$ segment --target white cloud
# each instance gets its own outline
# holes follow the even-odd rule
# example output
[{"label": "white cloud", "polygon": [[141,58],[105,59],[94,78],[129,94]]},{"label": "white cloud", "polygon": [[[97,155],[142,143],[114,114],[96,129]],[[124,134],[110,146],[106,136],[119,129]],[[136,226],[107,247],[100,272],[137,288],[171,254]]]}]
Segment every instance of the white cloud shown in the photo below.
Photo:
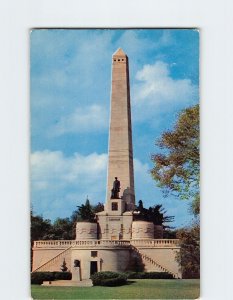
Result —
[{"label": "white cloud", "polygon": [[[33,210],[37,213],[41,213],[45,218],[54,219],[58,217],[66,217],[70,216],[72,211],[76,209],[76,205],[80,205],[84,202],[87,194],[92,203],[105,202],[107,166],[107,162],[108,158],[107,154],[102,154],[92,153],[86,156],[76,153],[71,156],[66,156],[60,151],[55,151],[46,150],[42,151],[37,151],[31,154],[31,187]],[[135,184],[136,188],[136,194],[140,198],[146,195],[145,190],[150,194],[150,190],[153,183],[148,172],[149,166],[143,163],[138,159],[134,159]]]},{"label": "white cloud", "polygon": [[51,126],[48,132],[49,136],[59,136],[68,133],[74,133],[87,132],[91,131],[92,132],[104,130],[108,127],[108,113],[105,107],[98,105],[91,105],[89,106],[76,108],[74,112],[66,116],[62,116],[56,125]]},{"label": "white cloud", "polygon": [[141,103],[143,102],[149,104],[166,104],[174,102],[177,103],[187,103],[194,100],[197,96],[198,89],[191,81],[190,79],[173,79],[170,75],[169,65],[161,61],[157,61],[154,65],[144,65],[143,68],[136,73],[136,78],[138,82],[134,87],[134,99],[136,103]]},{"label": "white cloud", "polygon": [[164,30],[159,38],[155,39],[149,39],[145,37],[141,37],[140,35],[140,31],[126,30],[121,36],[118,41],[119,47],[121,47],[126,51],[129,56],[133,56],[144,53],[146,48],[146,51],[151,50],[158,49],[169,45],[174,42],[173,41],[171,34],[169,30]]},{"label": "white cloud", "polygon": [[149,47],[150,45],[148,40],[144,39],[143,40],[138,37],[138,33],[135,31],[125,31],[121,36],[118,41],[118,45],[126,52],[129,57],[130,57],[134,56],[142,51],[143,51],[144,47]]},{"label": "white cloud", "polygon": [[136,205],[140,199],[142,200],[145,207],[153,206],[157,204],[162,204],[166,211],[167,211],[166,215],[175,216],[174,223],[167,224],[171,226],[176,226],[180,227],[181,225],[185,226],[189,224],[190,220],[188,210],[190,205],[189,201],[182,201],[175,197],[168,197],[164,198],[161,190],[157,187],[156,183],[152,178],[149,171],[152,167],[147,163],[143,163],[138,159],[134,158],[134,163],[135,188],[136,197]]},{"label": "white cloud", "polygon": [[[71,156],[66,156],[60,151],[53,151],[45,150],[35,152],[31,154],[31,187],[33,211],[37,214],[42,214],[44,218],[48,218],[53,220],[59,217],[69,217],[76,208],[77,205],[81,205],[86,200],[87,194],[92,204],[99,202],[105,203],[107,164],[107,154],[101,154],[93,153],[86,156],[76,153]],[[146,208],[162,202],[170,215],[175,214],[176,216],[178,212],[172,208],[174,204],[173,200],[163,199],[159,190],[156,188],[155,183],[151,178],[149,171],[150,165],[142,162],[135,157],[134,162],[136,201],[142,199]],[[177,201],[176,205],[179,209],[180,216],[187,216],[186,207],[182,201]]]},{"label": "white cloud", "polygon": [[135,192],[137,201],[141,199],[145,201],[145,204],[151,201],[151,194],[153,194],[154,187],[154,183],[149,172],[150,168],[149,164],[141,162],[138,158],[134,158],[134,172],[135,188]]},{"label": "white cloud", "polygon": [[161,37],[158,41],[158,48],[159,46],[162,47],[166,47],[172,45],[175,41],[173,37],[172,38],[171,30],[164,30]]},{"label": "white cloud", "polygon": [[[59,97],[59,104],[66,106],[70,101],[75,106],[77,99],[70,94],[78,95],[82,94],[85,90],[91,89],[94,97],[99,96],[99,89],[105,87],[106,83],[106,79],[110,74],[110,68],[108,73],[104,71],[106,68],[106,62],[111,63],[111,56],[113,51],[111,42],[112,36],[111,32],[107,30],[55,30],[33,31],[32,37],[31,80],[32,101],[33,105],[39,105],[47,108],[58,103]],[[78,100],[85,104],[87,101],[87,97],[82,95]]]},{"label": "white cloud", "polygon": [[31,154],[31,165],[32,187],[37,190],[52,188],[56,185],[63,186],[63,187],[74,183],[83,182],[91,182],[98,178],[102,176],[104,171],[106,171],[107,159],[107,154],[101,154],[93,153],[87,156],[84,156],[76,152],[73,156],[67,157],[60,151],[53,151],[45,150],[43,151],[38,151]]},{"label": "white cloud", "polygon": [[198,101],[198,87],[189,79],[177,79],[172,77],[170,73],[170,66],[166,63],[162,61],[158,61],[151,65],[145,65],[135,74],[136,81],[132,88],[132,100],[133,120],[141,122],[149,122],[151,126],[157,128],[162,121],[165,114],[173,114],[188,106],[192,105]]},{"label": "white cloud", "polygon": [[105,201],[105,197],[107,162],[107,154],[102,154],[92,153],[86,156],[76,153],[71,156],[66,156],[60,151],[53,151],[45,150],[43,151],[38,151],[31,154],[31,189],[33,209],[36,213],[42,213],[44,217],[52,219],[59,217],[66,217],[70,216],[72,211],[76,209],[76,205],[80,205],[85,201],[86,195],[88,195],[92,203],[103,202]]},{"label": "white cloud", "polygon": [[148,181],[148,179],[150,179],[151,178],[149,174],[149,165],[146,163],[142,163],[139,159],[135,158],[134,159],[134,167],[135,177],[138,177],[140,180],[143,179],[144,183]]}]

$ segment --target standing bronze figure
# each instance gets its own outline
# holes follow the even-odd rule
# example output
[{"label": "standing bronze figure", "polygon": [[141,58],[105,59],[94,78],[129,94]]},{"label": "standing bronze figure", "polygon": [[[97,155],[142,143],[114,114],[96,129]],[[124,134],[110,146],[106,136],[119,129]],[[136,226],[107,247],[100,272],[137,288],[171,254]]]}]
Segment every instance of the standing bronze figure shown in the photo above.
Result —
[{"label": "standing bronze figure", "polygon": [[113,199],[119,199],[120,186],[120,182],[117,177],[115,177],[115,181],[113,183],[113,189],[110,191],[112,192],[111,197]]}]

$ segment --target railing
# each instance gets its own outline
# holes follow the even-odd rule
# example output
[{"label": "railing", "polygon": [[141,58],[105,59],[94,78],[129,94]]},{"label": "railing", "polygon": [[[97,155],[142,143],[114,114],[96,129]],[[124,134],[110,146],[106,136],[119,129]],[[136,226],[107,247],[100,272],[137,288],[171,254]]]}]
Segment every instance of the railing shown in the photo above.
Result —
[{"label": "railing", "polygon": [[138,240],[49,240],[35,241],[34,244],[34,248],[66,248],[71,246],[74,247],[81,247],[79,248],[86,247],[128,247],[132,245],[136,247],[148,247],[152,248],[169,247],[179,247],[179,240],[177,239],[157,239],[151,240],[142,239]]},{"label": "railing", "polygon": [[34,244],[34,248],[66,248],[70,246],[73,247],[79,247],[77,248],[87,247],[130,247],[130,241],[122,240],[50,240],[48,241],[35,241]]},{"label": "railing", "polygon": [[130,241],[131,245],[135,246],[136,247],[149,247],[153,248],[166,247],[178,247],[179,245],[179,239],[155,239],[151,240],[150,238],[149,240],[143,239],[135,240],[137,239]]},{"label": "railing", "polygon": [[40,241],[35,241],[33,247],[38,248],[51,248],[62,247],[66,248],[70,246],[72,246],[72,240],[38,240]]}]

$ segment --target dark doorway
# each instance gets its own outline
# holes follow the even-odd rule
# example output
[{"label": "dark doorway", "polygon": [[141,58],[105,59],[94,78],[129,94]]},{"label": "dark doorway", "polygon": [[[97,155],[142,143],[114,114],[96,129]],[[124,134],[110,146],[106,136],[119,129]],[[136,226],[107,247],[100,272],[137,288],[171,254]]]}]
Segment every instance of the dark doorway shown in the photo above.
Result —
[{"label": "dark doorway", "polygon": [[97,261],[91,261],[90,264],[90,275],[94,274],[94,273],[98,272],[97,263]]}]

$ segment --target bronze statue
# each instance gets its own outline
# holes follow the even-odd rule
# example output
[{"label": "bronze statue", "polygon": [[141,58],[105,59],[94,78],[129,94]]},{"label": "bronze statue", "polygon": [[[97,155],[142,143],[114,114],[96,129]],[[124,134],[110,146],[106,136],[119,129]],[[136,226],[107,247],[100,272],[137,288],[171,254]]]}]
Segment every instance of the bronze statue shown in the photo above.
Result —
[{"label": "bronze statue", "polygon": [[115,181],[113,183],[113,189],[110,191],[112,192],[111,197],[113,199],[119,199],[120,185],[120,181],[116,178],[118,177],[115,177]]}]

